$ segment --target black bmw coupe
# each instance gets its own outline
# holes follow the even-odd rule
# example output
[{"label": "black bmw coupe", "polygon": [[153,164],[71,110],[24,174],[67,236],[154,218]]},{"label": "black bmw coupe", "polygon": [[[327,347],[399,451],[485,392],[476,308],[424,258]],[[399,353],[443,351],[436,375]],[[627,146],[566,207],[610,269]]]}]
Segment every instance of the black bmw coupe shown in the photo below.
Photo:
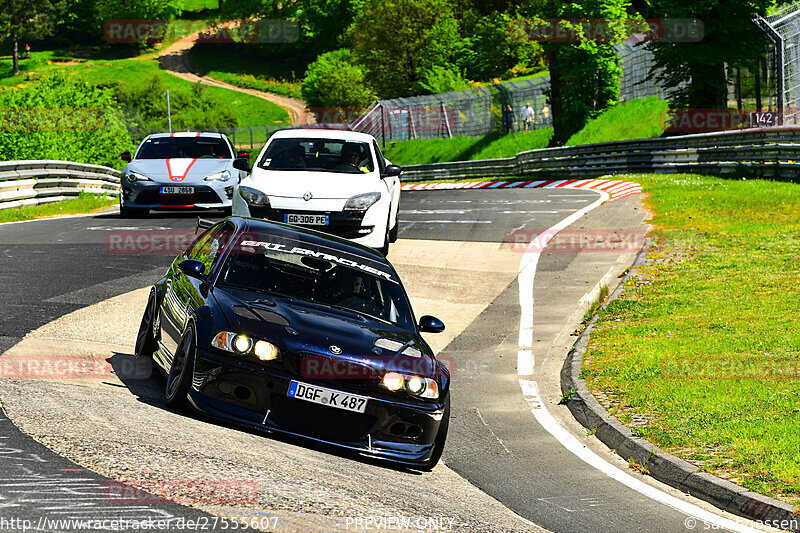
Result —
[{"label": "black bmw coupe", "polygon": [[264,431],[298,436],[411,466],[431,468],[439,461],[448,431],[450,375],[446,366],[436,358],[420,332],[442,332],[444,324],[430,315],[415,319],[406,293],[394,268],[379,252],[327,234],[269,221],[232,217],[211,226],[196,239],[152,288],[136,341],[136,358],[150,357],[166,375],[165,402],[175,408],[190,407],[208,415]]}]

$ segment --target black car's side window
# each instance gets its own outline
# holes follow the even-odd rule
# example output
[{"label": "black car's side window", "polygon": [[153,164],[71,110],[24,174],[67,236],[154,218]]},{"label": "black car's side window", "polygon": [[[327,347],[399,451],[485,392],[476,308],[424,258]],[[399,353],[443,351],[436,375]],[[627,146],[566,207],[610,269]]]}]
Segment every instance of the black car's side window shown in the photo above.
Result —
[{"label": "black car's side window", "polygon": [[201,261],[205,267],[204,273],[209,273],[214,265],[231,236],[233,232],[233,227],[229,224],[224,224],[205,233],[201,237],[191,249],[187,258]]}]

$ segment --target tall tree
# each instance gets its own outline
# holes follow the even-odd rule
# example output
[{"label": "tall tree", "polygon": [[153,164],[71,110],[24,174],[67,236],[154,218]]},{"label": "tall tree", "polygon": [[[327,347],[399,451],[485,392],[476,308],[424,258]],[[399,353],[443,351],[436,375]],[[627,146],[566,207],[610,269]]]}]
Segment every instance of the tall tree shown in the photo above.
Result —
[{"label": "tall tree", "polygon": [[544,43],[545,51],[550,72],[551,90],[549,97],[553,119],[554,133],[551,144],[561,145],[584,126],[588,120],[597,116],[604,110],[617,104],[619,99],[619,78],[621,71],[613,44],[625,36],[624,30],[628,4],[626,0],[585,0],[580,3],[564,3],[559,0],[544,0],[533,4],[534,14],[546,17],[549,21],[560,20],[582,20],[589,23],[588,34],[582,26],[562,22],[563,31],[567,38],[557,38]]},{"label": "tall tree", "polygon": [[366,67],[368,79],[382,98],[413,95],[420,82],[426,77],[426,72],[434,66],[449,67],[452,63],[452,56],[459,39],[458,24],[454,16],[453,7],[449,0],[367,0],[356,17],[352,34],[353,50],[359,63]]},{"label": "tall tree", "polygon": [[[653,73],[661,72],[660,81],[666,86],[673,89],[670,96],[671,103],[676,106],[698,108],[727,108],[727,87],[726,64],[729,69],[750,66],[759,57],[767,42],[765,35],[751,22],[756,14],[764,14],[773,0],[652,0],[652,8],[656,16],[667,19],[698,19],[702,24],[702,35],[683,40],[680,32],[664,40],[648,44],[654,55]],[[675,30],[682,29],[679,24]]]},{"label": "tall tree", "polygon": [[3,11],[0,15],[0,35],[10,38],[12,46],[12,53],[13,75],[19,74],[19,43],[21,39],[40,40],[52,34],[54,23],[64,7],[62,0],[2,0]]}]

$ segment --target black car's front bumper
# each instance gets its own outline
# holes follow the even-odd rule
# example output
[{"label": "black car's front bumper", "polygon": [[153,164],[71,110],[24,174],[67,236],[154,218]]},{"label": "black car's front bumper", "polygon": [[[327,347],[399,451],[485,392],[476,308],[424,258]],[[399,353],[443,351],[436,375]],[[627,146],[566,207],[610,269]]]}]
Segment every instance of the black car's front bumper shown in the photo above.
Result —
[{"label": "black car's front bumper", "polygon": [[345,385],[340,390],[369,397],[365,413],[357,413],[288,397],[287,393],[291,380],[332,388],[330,383],[317,383],[274,368],[268,368],[199,348],[196,356],[193,384],[189,394],[192,404],[199,410],[212,416],[264,431],[297,436],[401,463],[421,465],[430,457],[444,412],[444,396],[436,402],[406,401],[402,398],[394,399],[372,395]]}]

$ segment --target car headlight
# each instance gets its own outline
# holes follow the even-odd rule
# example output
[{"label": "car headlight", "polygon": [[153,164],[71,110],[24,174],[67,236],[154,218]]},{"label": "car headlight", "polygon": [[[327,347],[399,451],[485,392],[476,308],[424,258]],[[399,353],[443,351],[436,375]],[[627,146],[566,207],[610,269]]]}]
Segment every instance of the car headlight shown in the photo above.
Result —
[{"label": "car headlight", "polygon": [[430,399],[438,399],[439,395],[439,391],[438,384],[435,380],[414,375],[404,375],[397,372],[387,372],[384,376],[381,382],[382,386],[391,391],[397,391],[403,388],[412,395],[419,398]]},{"label": "car headlight", "polygon": [[278,347],[271,343],[264,340],[254,340],[246,335],[224,331],[218,333],[211,342],[212,346],[221,350],[235,353],[239,355],[247,355],[252,354],[262,361],[270,361],[278,358],[280,354]]},{"label": "car headlight", "polygon": [[267,207],[271,206],[270,205],[269,197],[256,189],[245,186],[239,186],[239,195],[245,200],[248,205]]},{"label": "car headlight", "polygon": [[349,199],[344,206],[344,210],[348,210],[365,211],[374,204],[381,198],[381,192],[371,192],[373,193],[368,193],[357,195]]},{"label": "car headlight", "polygon": [[145,175],[129,170],[123,174],[124,179],[132,183],[139,181],[153,181]]},{"label": "car headlight", "polygon": [[225,182],[229,180],[233,174],[228,170],[223,170],[225,171],[218,172],[210,175],[203,179],[206,181],[221,181]]}]

